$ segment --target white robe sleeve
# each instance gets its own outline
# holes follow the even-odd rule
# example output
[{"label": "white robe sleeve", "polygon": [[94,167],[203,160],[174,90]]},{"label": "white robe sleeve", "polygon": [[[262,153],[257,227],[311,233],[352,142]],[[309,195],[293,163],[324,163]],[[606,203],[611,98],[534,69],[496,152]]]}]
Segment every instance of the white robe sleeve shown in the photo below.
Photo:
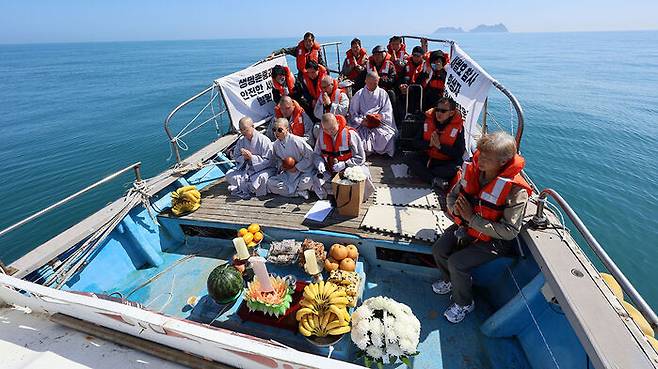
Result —
[{"label": "white robe sleeve", "polygon": [[382,116],[382,124],[386,125],[390,127],[397,132],[396,125],[394,121],[392,105],[388,93],[384,90],[380,88],[380,95],[379,99],[381,108],[380,113]]},{"label": "white robe sleeve", "polygon": [[349,125],[355,128],[361,126],[363,120],[365,116],[365,114],[361,112],[362,97],[363,93],[364,87],[354,95],[351,104],[349,108]]},{"label": "white robe sleeve", "polygon": [[346,161],[346,165],[349,167],[365,165],[366,159],[366,155],[362,140],[357,132],[351,131],[350,134],[350,149],[352,153],[352,157]]}]

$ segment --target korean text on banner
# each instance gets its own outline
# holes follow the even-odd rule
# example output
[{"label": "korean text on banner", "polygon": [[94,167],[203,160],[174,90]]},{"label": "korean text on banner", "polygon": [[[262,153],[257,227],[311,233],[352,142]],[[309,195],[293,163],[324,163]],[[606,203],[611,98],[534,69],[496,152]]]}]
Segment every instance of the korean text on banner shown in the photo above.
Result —
[{"label": "korean text on banner", "polygon": [[247,116],[252,118],[256,126],[266,123],[271,119],[274,113],[273,88],[271,77],[271,70],[276,65],[288,66],[284,55],[242,70],[220,78],[215,81],[221,89],[228,112],[233,126],[238,130],[238,122],[242,117]]},{"label": "korean text on banner", "polygon": [[490,75],[466,54],[457,44],[453,44],[451,51],[451,62],[447,65],[446,88],[446,94],[455,100],[464,120],[465,138],[467,151],[466,156],[470,156],[472,150],[476,144],[475,140],[479,136],[480,132],[477,128],[477,121],[482,109],[489,90],[492,85],[493,79]]}]

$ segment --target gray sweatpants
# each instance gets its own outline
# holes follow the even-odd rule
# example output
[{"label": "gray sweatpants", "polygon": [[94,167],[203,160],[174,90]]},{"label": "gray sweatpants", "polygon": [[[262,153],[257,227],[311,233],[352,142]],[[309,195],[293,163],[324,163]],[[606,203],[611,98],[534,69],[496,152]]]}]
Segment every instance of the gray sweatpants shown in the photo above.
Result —
[{"label": "gray sweatpants", "polygon": [[500,256],[500,252],[496,245],[496,241],[484,242],[480,241],[471,243],[464,246],[458,245],[457,238],[453,233],[459,227],[456,225],[450,226],[434,244],[432,248],[433,256],[437,264],[442,271],[444,281],[450,281],[452,285],[452,297],[454,302],[463,306],[471,304],[473,300],[472,291],[472,279],[470,271],[474,268]]}]

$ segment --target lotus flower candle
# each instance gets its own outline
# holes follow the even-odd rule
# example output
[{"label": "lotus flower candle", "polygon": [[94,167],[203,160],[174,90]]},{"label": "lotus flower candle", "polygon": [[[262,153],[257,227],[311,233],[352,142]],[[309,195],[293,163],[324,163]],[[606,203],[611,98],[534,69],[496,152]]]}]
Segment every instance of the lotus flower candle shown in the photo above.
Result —
[{"label": "lotus flower candle", "polygon": [[286,280],[280,277],[270,276],[268,282],[273,288],[271,292],[265,292],[261,289],[260,280],[256,279],[248,283],[245,295],[245,300],[250,311],[261,311],[267,315],[271,315],[278,317],[284,314],[290,306],[292,299],[290,288]]}]

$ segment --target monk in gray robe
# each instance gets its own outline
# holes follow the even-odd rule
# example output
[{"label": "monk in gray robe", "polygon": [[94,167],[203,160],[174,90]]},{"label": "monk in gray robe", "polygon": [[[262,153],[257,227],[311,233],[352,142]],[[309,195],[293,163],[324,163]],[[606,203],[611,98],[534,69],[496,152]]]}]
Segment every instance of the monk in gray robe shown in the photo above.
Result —
[{"label": "monk in gray robe", "polygon": [[311,147],[315,142],[315,137],[316,131],[319,131],[319,127],[316,128],[312,120],[297,101],[293,100],[290,96],[283,96],[275,107],[275,112],[274,116],[270,122],[266,135],[274,141],[277,139],[272,129],[277,118],[285,118],[288,120],[289,132],[303,138]]},{"label": "monk in gray robe", "polygon": [[277,118],[272,126],[272,129],[277,139],[273,144],[273,160],[277,169],[278,175],[270,177],[267,183],[267,188],[269,193],[290,197],[295,197],[299,196],[309,199],[309,190],[315,190],[315,185],[317,182],[317,172],[314,167],[313,150],[303,138],[290,133],[287,119],[283,118]]},{"label": "monk in gray robe", "polygon": [[239,122],[239,129],[243,136],[239,138],[232,152],[232,157],[235,161],[236,166],[227,172],[225,176],[228,184],[228,188],[232,195],[238,196],[245,199],[249,198],[253,195],[262,196],[267,193],[266,183],[270,176],[273,175],[275,170],[272,164],[271,160],[273,152],[272,147],[272,143],[269,138],[255,130],[253,120],[248,117],[243,117]]},{"label": "monk in gray robe", "polygon": [[379,76],[374,72],[369,72],[366,77],[366,86],[357,92],[353,97],[350,103],[350,115],[349,124],[356,129],[362,139],[366,153],[386,154],[392,157],[395,151],[395,138],[397,134],[397,130],[393,115],[392,105],[389,96],[386,91],[378,86]]},{"label": "monk in gray robe", "polygon": [[366,176],[366,180],[364,192],[364,200],[368,198],[374,191],[374,187],[369,170],[366,164],[366,155],[361,138],[355,130],[348,127],[345,118],[339,115],[329,113],[323,115],[321,120],[322,132],[319,136],[315,146],[316,160],[316,164],[319,173],[323,174],[321,181],[326,192],[330,192],[332,187],[328,184],[336,173],[340,173],[349,167],[357,167],[362,170]]}]

